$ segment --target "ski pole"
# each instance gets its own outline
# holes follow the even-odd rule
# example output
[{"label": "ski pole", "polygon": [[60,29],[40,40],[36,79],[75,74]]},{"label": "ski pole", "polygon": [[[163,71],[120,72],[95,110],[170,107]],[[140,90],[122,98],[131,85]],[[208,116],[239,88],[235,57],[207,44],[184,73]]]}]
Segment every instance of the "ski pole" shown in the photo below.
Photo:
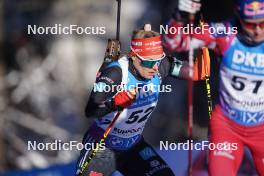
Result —
[{"label": "ski pole", "polygon": [[206,73],[205,77],[206,89],[207,95],[208,107],[208,111],[209,119],[211,119],[212,109],[212,100],[211,91],[210,80],[210,76],[209,78],[210,71],[208,67],[208,64],[210,68],[210,63],[207,63],[207,61],[210,61],[210,57],[209,52],[207,47],[203,47],[202,50],[203,55],[203,59],[205,63],[205,73]]},{"label": "ski pole", "polygon": [[[189,46],[190,46],[188,55],[189,63],[189,71],[188,88],[188,139],[191,140],[192,140],[193,121],[193,79],[192,81],[193,75],[193,68],[194,50],[192,44],[192,38],[190,35],[190,42]],[[191,176],[192,174],[192,151],[189,147],[188,154],[188,175]],[[192,15],[190,15],[189,18],[190,23],[192,24],[194,19],[194,16]]]},{"label": "ski pole", "polygon": [[[82,176],[84,171],[90,163],[92,159],[93,159],[97,152],[98,152],[99,148],[103,142],[104,142],[111,130],[118,118],[123,111],[124,108],[120,107],[116,108],[118,109],[117,113],[115,115],[108,126],[104,132],[102,137],[97,144],[95,149],[93,150],[91,150],[91,154],[89,156],[87,160],[82,167],[80,173],[77,175]],[[136,88],[131,91],[131,92],[136,99],[136,96],[137,88]]]},{"label": "ski pole", "polygon": [[91,161],[94,157],[98,151],[101,144],[103,143],[110,132],[114,124],[120,115],[122,113],[123,109],[122,110],[118,110],[117,114],[114,117],[111,122],[106,129],[104,133],[102,138],[99,140],[98,144],[95,149],[90,152],[92,152],[89,156],[87,160],[82,167],[80,173],[77,175],[82,176],[83,176],[83,173],[86,168],[87,168]]}]

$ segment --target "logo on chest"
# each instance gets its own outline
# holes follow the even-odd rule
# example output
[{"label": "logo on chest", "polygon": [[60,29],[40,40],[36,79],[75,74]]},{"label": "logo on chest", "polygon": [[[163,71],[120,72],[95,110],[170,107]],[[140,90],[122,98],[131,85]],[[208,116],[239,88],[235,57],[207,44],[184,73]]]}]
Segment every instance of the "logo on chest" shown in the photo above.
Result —
[{"label": "logo on chest", "polygon": [[139,87],[138,92],[136,96],[136,100],[135,104],[143,106],[141,105],[144,105],[151,104],[156,102],[158,99],[158,92],[149,90],[147,91],[143,90],[145,89],[140,88]]},{"label": "logo on chest", "polygon": [[234,64],[243,65],[243,66],[259,68],[264,68],[264,54],[260,53],[248,52],[249,51],[234,50],[233,56],[232,60]]}]

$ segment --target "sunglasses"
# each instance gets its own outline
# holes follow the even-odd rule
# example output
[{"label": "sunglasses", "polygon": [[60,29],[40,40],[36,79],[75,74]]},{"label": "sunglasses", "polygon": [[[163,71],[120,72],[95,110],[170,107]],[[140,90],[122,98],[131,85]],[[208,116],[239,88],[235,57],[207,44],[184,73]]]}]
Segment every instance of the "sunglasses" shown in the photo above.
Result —
[{"label": "sunglasses", "polygon": [[139,59],[141,60],[141,64],[143,67],[152,68],[156,65],[159,66],[161,61],[162,60],[145,60]]},{"label": "sunglasses", "polygon": [[161,62],[161,61],[165,56],[164,52],[162,56],[163,57],[156,59],[146,59],[142,57],[137,54],[136,54],[139,59],[141,62],[141,64],[143,67],[152,68],[156,65],[159,66]]},{"label": "sunglasses", "polygon": [[156,65],[159,66],[161,62],[162,59],[166,56],[164,52],[162,56],[163,57],[156,59],[151,59],[147,58],[149,59],[144,58],[136,53],[132,48],[130,49],[134,52],[141,62],[141,65],[144,67],[148,68],[152,68]]},{"label": "sunglasses", "polygon": [[262,29],[264,29],[264,21],[257,23],[253,23],[242,21],[243,24],[246,28],[251,29],[256,29],[257,25],[258,26]]}]

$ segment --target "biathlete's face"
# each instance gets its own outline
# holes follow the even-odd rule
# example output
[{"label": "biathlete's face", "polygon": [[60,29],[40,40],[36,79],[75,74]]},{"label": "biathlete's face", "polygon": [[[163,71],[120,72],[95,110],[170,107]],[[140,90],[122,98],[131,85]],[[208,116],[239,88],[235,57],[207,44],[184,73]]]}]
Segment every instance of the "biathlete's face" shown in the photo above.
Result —
[{"label": "biathlete's face", "polygon": [[253,42],[258,43],[264,42],[264,18],[260,18],[262,19],[252,20],[242,20],[240,19],[241,24],[243,29],[248,35]]},{"label": "biathlete's face", "polygon": [[144,78],[148,79],[152,79],[155,74],[157,74],[158,70],[161,60],[162,59],[164,58],[164,54],[160,55],[159,55],[144,57],[144,58],[136,56],[134,57],[133,62],[134,65],[139,74]]}]

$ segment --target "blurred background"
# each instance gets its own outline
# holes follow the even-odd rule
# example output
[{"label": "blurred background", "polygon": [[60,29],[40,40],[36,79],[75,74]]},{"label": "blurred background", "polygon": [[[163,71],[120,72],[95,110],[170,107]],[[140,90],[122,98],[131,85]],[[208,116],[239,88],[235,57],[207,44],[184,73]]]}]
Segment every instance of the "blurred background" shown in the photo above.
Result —
[{"label": "blurred background", "polygon": [[[4,0],[0,0],[0,175],[11,176],[15,175],[68,176],[73,175],[74,166],[80,151],[27,151],[27,141],[50,142],[57,140],[67,142],[72,140],[81,141],[84,134],[92,121],[84,117],[84,109],[94,82],[96,73],[102,63],[107,43],[107,38],[115,38],[117,5],[115,0]],[[161,93],[159,104],[147,125],[144,134],[145,138],[149,143],[158,148],[159,141],[180,142],[185,142],[187,138],[187,81],[168,77],[163,84],[171,84],[173,89],[172,93]],[[177,0],[122,0],[121,25],[121,33],[122,53],[128,53],[130,37],[134,29],[140,27],[146,22],[150,22],[155,30],[159,32],[159,24],[166,24],[177,6]],[[54,26],[54,24],[61,24],[65,26],[72,24],[76,24],[80,26],[106,26],[106,34],[100,35],[27,35],[27,25],[35,25],[40,26]],[[207,140],[208,121],[206,92],[204,82],[196,82],[194,86],[194,122],[193,137],[196,141]],[[210,21],[221,21],[233,15],[232,2],[219,0],[210,1],[204,0],[202,10],[204,18]],[[174,151],[170,153],[160,152],[164,159],[168,162],[177,175],[185,175],[187,163],[187,154]],[[219,64],[217,57],[213,56],[212,63],[213,67],[212,80],[212,87],[213,97],[217,98],[217,68]],[[199,159],[201,173],[206,176],[206,160],[205,153],[196,153],[194,155],[194,160]]]}]

